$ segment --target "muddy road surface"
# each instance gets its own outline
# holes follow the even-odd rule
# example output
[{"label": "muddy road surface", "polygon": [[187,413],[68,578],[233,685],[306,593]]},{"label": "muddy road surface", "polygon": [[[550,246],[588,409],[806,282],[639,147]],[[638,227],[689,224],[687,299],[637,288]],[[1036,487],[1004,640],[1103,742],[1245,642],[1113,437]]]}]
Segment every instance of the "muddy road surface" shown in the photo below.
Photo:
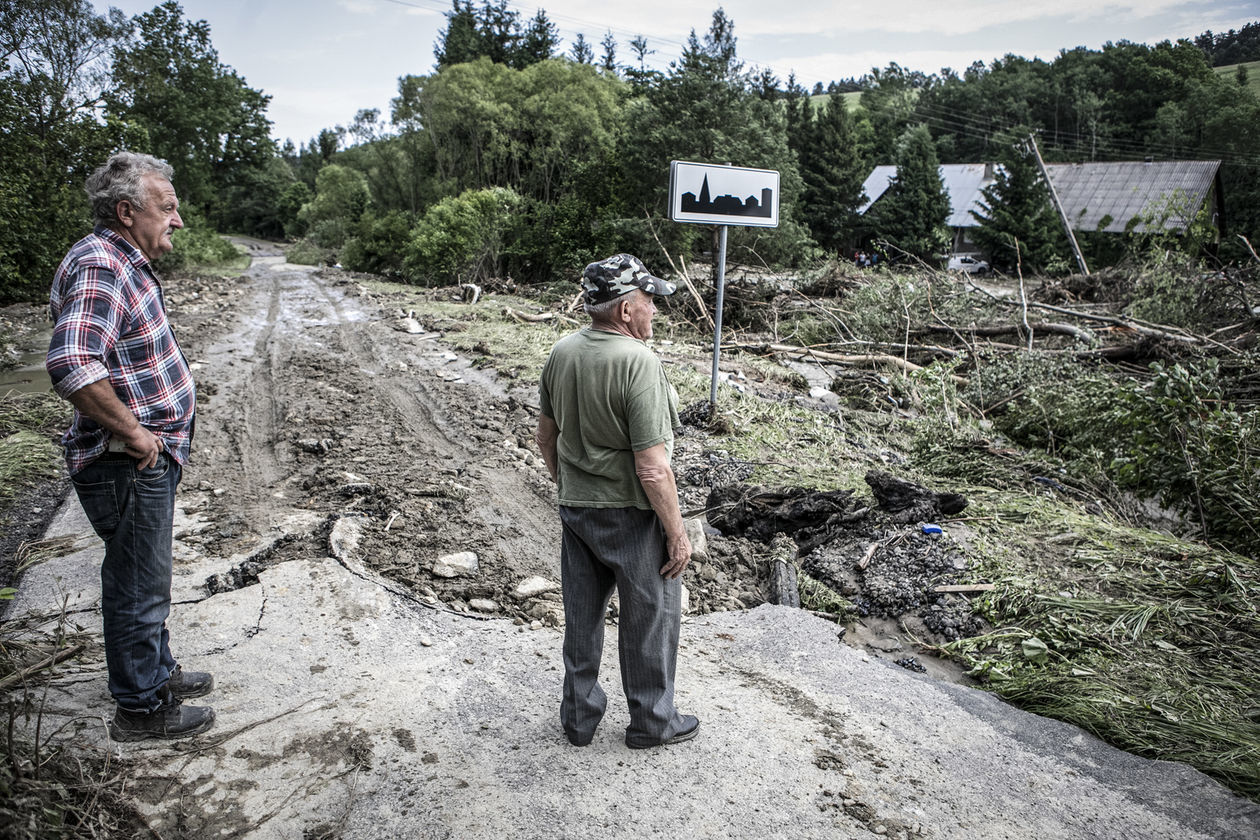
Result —
[{"label": "muddy road surface", "polygon": [[[292,557],[326,553],[330,532],[347,524],[369,565],[424,598],[453,610],[555,623],[559,599],[531,598],[531,616],[513,595],[523,579],[558,581],[559,526],[544,465],[529,449],[536,418],[536,398],[528,384],[509,390],[439,343],[440,330],[406,333],[382,301],[340,272],[286,264],[278,248],[250,241],[253,263],[245,276],[230,282],[183,281],[169,293],[182,341],[199,386],[199,406],[193,460],[182,491],[186,509],[213,524],[183,538],[203,552],[242,559],[210,583],[221,591],[252,583],[260,569]],[[433,570],[434,560],[454,555],[456,563]]]}]

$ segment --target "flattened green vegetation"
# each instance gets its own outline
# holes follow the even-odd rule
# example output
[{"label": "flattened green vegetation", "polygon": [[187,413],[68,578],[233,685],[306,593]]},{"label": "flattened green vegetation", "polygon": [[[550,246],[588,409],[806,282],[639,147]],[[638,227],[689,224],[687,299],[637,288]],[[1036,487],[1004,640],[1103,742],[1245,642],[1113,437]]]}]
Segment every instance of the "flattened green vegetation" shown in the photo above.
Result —
[{"label": "flattened green vegetation", "polygon": [[52,393],[22,394],[14,392],[0,396],[0,505],[9,504],[20,490],[34,480],[57,475],[59,451],[51,429],[66,422],[69,414],[67,405]]},{"label": "flattened green vegetation", "polygon": [[998,583],[997,589],[976,600],[980,612],[995,628],[990,634],[949,643],[943,651],[966,665],[996,693],[1024,709],[1078,725],[1113,744],[1145,757],[1187,762],[1251,798],[1260,797],[1260,671],[1253,660],[1260,646],[1260,569],[1254,560],[1147,530],[1133,528],[1028,494],[973,491],[967,518],[978,577]]},{"label": "flattened green vegetation", "polygon": [[[364,287],[385,297],[390,306],[406,311],[414,310],[420,323],[444,334],[444,342],[474,358],[478,364],[493,368],[508,378],[536,381],[549,351],[557,339],[580,326],[574,320],[565,320],[556,313],[543,310],[537,301],[504,294],[483,295],[475,305],[450,299],[455,292],[451,289],[429,290],[376,280],[362,280]],[[552,315],[550,320],[534,322],[518,320],[511,312],[527,316]]]}]

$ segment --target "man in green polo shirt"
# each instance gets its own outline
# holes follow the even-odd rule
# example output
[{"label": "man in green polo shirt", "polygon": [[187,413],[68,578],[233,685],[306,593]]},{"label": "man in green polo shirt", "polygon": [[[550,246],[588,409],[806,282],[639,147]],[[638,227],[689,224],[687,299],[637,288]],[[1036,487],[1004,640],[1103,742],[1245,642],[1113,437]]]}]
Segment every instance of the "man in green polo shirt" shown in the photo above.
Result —
[{"label": "man in green polo shirt", "polygon": [[560,714],[566,736],[577,747],[590,743],[608,702],[598,681],[607,605],[615,586],[619,594],[619,642],[622,679],[631,719],[624,741],[633,749],[687,741],[698,733],[699,719],[679,713],[674,704],[674,684],[681,611],[681,575],[690,560],[691,546],[684,529],[672,466],[673,429],[678,426],[677,398],[660,361],[644,342],[651,337],[656,295],[672,295],[676,286],[652,275],[637,257],[622,253],[587,266],[583,273],[585,312],[593,318],[590,326],[557,342],[543,370],[539,388],[541,413],[536,439],[553,480],[557,483],[562,533],[562,587],[566,623],[563,652],[565,675]]}]

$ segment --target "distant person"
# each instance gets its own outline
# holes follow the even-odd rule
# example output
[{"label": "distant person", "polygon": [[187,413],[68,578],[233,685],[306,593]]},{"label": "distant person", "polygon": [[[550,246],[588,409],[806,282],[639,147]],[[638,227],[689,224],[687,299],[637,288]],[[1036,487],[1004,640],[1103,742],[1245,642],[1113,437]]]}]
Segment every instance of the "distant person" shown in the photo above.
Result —
[{"label": "distant person", "polygon": [[170,609],[172,569],[172,527],[176,487],[189,457],[195,405],[194,382],[168,321],[161,287],[151,262],[172,249],[171,231],[183,227],[169,164],[148,155],[120,152],[87,178],[86,188],[95,219],[95,230],[72,247],[54,276],[50,311],[55,325],[45,364],[57,393],[74,404],[74,420],[62,439],[68,469],[80,503],[106,548],[101,568],[101,604],[109,690],[117,705],[109,730],[114,741],[185,737],[210,729],[215,718],[212,708],[182,705],[182,699],[207,694],[214,685],[210,673],[183,671],[170,651],[166,622]]},{"label": "distant person", "polygon": [[541,413],[536,439],[552,478],[557,484],[562,534],[561,562],[565,629],[563,651],[565,673],[559,717],[566,735],[574,746],[589,745],[606,709],[607,698],[598,681],[603,645],[605,614],[614,586],[619,594],[619,641],[623,688],[631,715],[624,742],[633,749],[688,741],[698,733],[699,719],[679,713],[674,704],[674,684],[681,615],[681,576],[690,559],[691,545],[684,529],[672,467],[673,429],[678,426],[677,398],[660,361],[644,342],[651,337],[656,295],[672,295],[676,286],[652,275],[637,257],[620,254],[587,266],[583,273],[584,303],[592,325],[560,340],[550,353],[539,382]]}]

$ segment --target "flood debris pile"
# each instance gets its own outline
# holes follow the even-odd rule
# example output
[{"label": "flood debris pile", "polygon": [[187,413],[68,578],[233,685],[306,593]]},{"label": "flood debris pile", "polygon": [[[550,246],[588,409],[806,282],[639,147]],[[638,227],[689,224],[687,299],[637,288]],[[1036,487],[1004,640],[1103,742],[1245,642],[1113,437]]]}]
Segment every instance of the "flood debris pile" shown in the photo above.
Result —
[{"label": "flood debris pile", "polygon": [[762,592],[767,601],[807,607],[839,619],[870,616],[895,619],[906,633],[931,646],[984,632],[987,624],[974,612],[968,599],[968,561],[959,547],[937,523],[943,516],[955,515],[966,507],[967,500],[959,494],[941,493],[880,471],[869,471],[865,478],[874,498],[863,498],[851,490],[832,491],[725,484],[712,488],[708,502],[708,523],[724,536],[710,540],[710,547],[740,543],[742,553],[757,556]]}]

